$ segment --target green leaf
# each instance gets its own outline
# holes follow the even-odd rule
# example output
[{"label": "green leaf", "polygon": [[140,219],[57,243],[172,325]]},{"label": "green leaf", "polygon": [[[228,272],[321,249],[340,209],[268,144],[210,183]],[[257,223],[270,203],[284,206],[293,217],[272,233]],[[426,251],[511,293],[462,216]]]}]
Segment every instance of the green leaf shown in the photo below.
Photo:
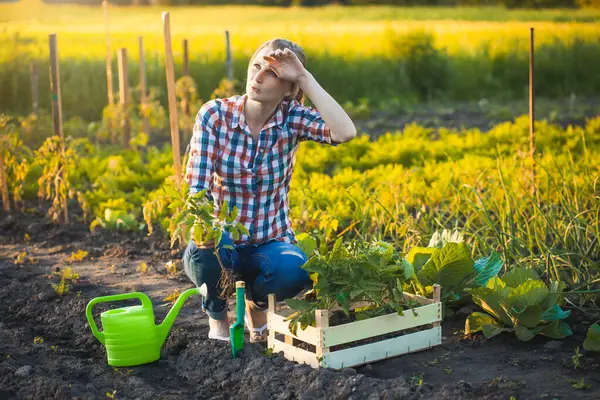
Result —
[{"label": "green leaf", "polygon": [[476,272],[476,277],[474,283],[478,285],[485,286],[488,280],[493,277],[497,276],[502,267],[504,263],[500,253],[492,250],[492,254],[488,257],[476,260],[474,263],[474,268]]},{"label": "green leaf", "polygon": [[434,252],[439,249],[433,247],[412,247],[406,257],[407,261],[412,265],[415,271],[420,271],[421,269],[431,257]]},{"label": "green leaf", "polygon": [[402,262],[403,270],[405,279],[409,279],[414,275],[415,271],[413,265],[405,259],[403,257]]},{"label": "green leaf", "polygon": [[335,242],[332,251],[334,253],[339,250],[342,246],[343,241],[343,237],[339,237]]},{"label": "green leaf", "polygon": [[456,286],[474,271],[473,267],[474,263],[470,255],[469,249],[465,243],[448,243],[440,250],[434,252],[429,260],[417,274],[420,281],[425,285],[432,285],[436,282],[448,291]]},{"label": "green leaf", "polygon": [[301,233],[296,236],[298,242],[298,246],[304,253],[308,258],[312,255],[317,247],[317,243],[316,239],[307,233]]},{"label": "green leaf", "polygon": [[489,339],[497,335],[502,332],[506,331],[510,331],[510,329],[502,327],[501,325],[495,324],[486,324],[482,326],[482,331],[485,337]]},{"label": "green leaf", "polygon": [[571,310],[562,310],[560,306],[558,304],[554,304],[554,306],[544,312],[541,319],[547,321],[553,321],[565,319],[571,314]]},{"label": "green leaf", "polygon": [[202,230],[199,226],[195,225],[194,227],[193,236],[194,234],[194,239],[196,242],[197,243],[202,243],[203,241],[203,233],[204,235],[203,228]]},{"label": "green leaf", "polygon": [[481,331],[484,325],[494,325],[500,328],[503,328],[496,321],[493,317],[485,313],[478,312],[474,312],[466,318],[465,327],[465,334],[468,335],[476,332]]},{"label": "green leaf", "polygon": [[515,312],[517,324],[529,328],[534,328],[539,325],[542,319],[542,311],[541,307],[537,304],[526,307],[522,312]]},{"label": "green leaf", "polygon": [[537,274],[533,269],[523,268],[515,268],[510,270],[502,276],[503,281],[509,286],[514,288],[525,282],[529,280],[539,280],[539,276]]},{"label": "green leaf", "polygon": [[524,327],[525,326],[516,325],[514,328],[517,338],[522,341],[528,341],[532,339],[535,335],[535,334],[531,332],[528,328]]},{"label": "green leaf", "polygon": [[229,212],[228,206],[228,202],[225,200],[219,212],[219,216],[218,216],[221,221],[225,220]]},{"label": "green leaf", "polygon": [[319,276],[317,282],[315,286],[314,284],[314,289],[324,289],[328,287],[329,283],[326,278],[327,277],[321,276]]},{"label": "green leaf", "polygon": [[[558,321],[553,321],[547,326],[540,331],[540,334],[556,339],[560,339],[572,335],[572,332],[569,325],[564,321],[560,321],[556,320]],[[585,344],[584,347],[585,349]]]},{"label": "green leaf", "polygon": [[215,246],[216,248],[220,243],[222,238],[223,232],[220,230],[216,230],[214,234],[214,238]]},{"label": "green leaf", "polygon": [[239,214],[239,210],[237,206],[234,206],[231,214],[230,215],[230,222],[235,222]]},{"label": "green leaf", "polygon": [[243,224],[239,223],[238,222],[237,228],[241,233],[245,235],[249,235],[249,231],[248,230]]},{"label": "green leaf", "polygon": [[513,326],[513,322],[503,309],[502,304],[505,300],[499,293],[489,288],[480,287],[469,291],[472,296],[473,302],[505,325]]},{"label": "green leaf", "polygon": [[179,194],[174,188],[172,185],[164,185],[163,188],[167,196],[175,199],[179,198]]},{"label": "green leaf", "polygon": [[176,209],[181,208],[184,206],[184,202],[180,200],[176,200],[170,203],[168,207],[170,209]]},{"label": "green leaf", "polygon": [[289,299],[285,299],[286,304],[291,308],[294,310],[302,312],[311,310],[312,308],[312,303],[307,300],[302,300],[291,298]]},{"label": "green leaf", "polygon": [[521,311],[529,306],[538,305],[544,301],[548,295],[548,289],[542,280],[529,280],[520,284],[512,290],[508,297],[508,302],[515,310]]},{"label": "green leaf", "polygon": [[349,316],[350,306],[350,300],[347,292],[342,292],[337,295],[337,299],[338,303],[346,315],[347,316]]},{"label": "green leaf", "polygon": [[486,288],[488,288],[494,291],[501,297],[505,300],[507,300],[509,295],[511,291],[511,288],[507,287],[505,283],[503,282],[501,278],[497,277],[492,277],[486,284]]},{"label": "green leaf", "polygon": [[600,327],[597,323],[590,326],[587,333],[586,338],[583,343],[583,348],[588,351],[600,352]]},{"label": "green leaf", "polygon": [[327,269],[322,265],[321,266],[321,261],[317,258],[310,258],[302,267],[302,268],[309,272],[313,273],[315,272],[321,274],[325,274],[327,273]]}]

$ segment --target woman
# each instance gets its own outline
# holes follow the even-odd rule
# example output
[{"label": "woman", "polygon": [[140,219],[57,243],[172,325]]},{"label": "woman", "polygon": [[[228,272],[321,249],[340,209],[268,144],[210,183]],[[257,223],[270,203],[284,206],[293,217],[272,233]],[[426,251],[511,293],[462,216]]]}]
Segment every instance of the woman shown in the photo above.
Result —
[{"label": "woman", "polygon": [[[305,55],[300,47],[285,39],[275,39],[261,45],[250,60],[247,73],[246,94],[207,102],[198,113],[190,146],[190,157],[185,175],[192,194],[208,188],[208,197],[215,203],[217,213],[226,200],[231,210],[235,205],[239,210],[239,220],[250,232],[232,243],[231,237],[224,235],[218,247],[219,255],[223,266],[234,270],[246,283],[247,303],[246,314],[251,342],[265,341],[267,295],[274,292],[279,300],[292,297],[311,284],[308,274],[302,267],[308,257],[295,245],[297,241],[289,219],[288,195],[295,157],[299,142],[309,140],[336,146],[357,136],[354,124],[339,104],[325,91],[305,68]],[[209,338],[229,341],[229,327],[225,300],[219,297],[218,283],[221,273],[221,267],[214,253],[214,242],[198,243],[190,242],[183,257],[185,273],[199,287],[205,282],[209,293],[203,301],[203,307],[209,317]],[[317,109],[307,108],[302,104],[305,93]],[[224,245],[232,245],[234,249],[224,249]]]}]

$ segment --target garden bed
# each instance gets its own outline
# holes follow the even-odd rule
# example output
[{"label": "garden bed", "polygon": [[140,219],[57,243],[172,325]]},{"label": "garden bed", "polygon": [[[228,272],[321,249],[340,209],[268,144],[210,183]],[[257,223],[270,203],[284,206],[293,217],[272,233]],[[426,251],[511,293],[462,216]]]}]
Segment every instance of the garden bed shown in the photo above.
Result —
[{"label": "garden bed", "polygon": [[[114,368],[107,365],[105,348],[93,336],[85,318],[85,308],[90,299],[103,295],[141,291],[152,298],[157,323],[161,322],[171,306],[163,299],[177,289],[182,291],[193,285],[181,270],[181,252],[172,252],[167,243],[153,237],[100,231],[92,235],[86,225],[74,224],[66,228],[45,224],[39,216],[20,215],[9,228],[6,220],[0,220],[0,399],[9,398],[105,399],[111,396],[117,399],[143,398],[178,399],[184,398],[215,399],[241,398],[306,399],[391,399],[505,400],[513,396],[518,399],[600,399],[600,354],[582,351],[581,346],[590,323],[600,319],[600,314],[586,315],[575,308],[568,320],[575,334],[559,341],[537,336],[529,342],[521,342],[513,335],[504,333],[489,340],[478,333],[469,338],[460,333],[472,308],[444,318],[442,329],[443,343],[427,351],[421,351],[341,371],[325,368],[316,369],[286,360],[281,353],[273,356],[262,344],[246,343],[243,356],[233,361],[228,343],[207,339],[208,328],[206,315],[201,311],[199,298],[190,298],[182,309],[156,363],[130,368]],[[54,271],[69,266],[81,277],[64,296],[53,296]],[[82,261],[69,263],[65,261],[77,250],[89,251],[89,255]],[[177,263],[177,271],[171,274],[164,268],[168,260]],[[583,354],[576,369],[572,363],[577,346]],[[18,255],[26,250],[28,255],[24,264],[17,264]],[[149,267],[145,273],[138,268],[143,261]],[[577,385],[584,378],[585,385]]]}]

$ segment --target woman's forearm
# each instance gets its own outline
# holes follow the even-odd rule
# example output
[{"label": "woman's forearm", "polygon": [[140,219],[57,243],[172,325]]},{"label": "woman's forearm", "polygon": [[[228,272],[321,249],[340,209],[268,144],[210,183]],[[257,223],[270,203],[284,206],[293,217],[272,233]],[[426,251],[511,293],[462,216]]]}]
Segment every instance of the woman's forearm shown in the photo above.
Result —
[{"label": "woman's forearm", "polygon": [[325,91],[310,72],[306,71],[297,81],[298,85],[304,92],[321,115],[326,124],[330,128],[332,141],[340,143],[346,142],[356,137],[356,129],[351,119],[334,98]]}]

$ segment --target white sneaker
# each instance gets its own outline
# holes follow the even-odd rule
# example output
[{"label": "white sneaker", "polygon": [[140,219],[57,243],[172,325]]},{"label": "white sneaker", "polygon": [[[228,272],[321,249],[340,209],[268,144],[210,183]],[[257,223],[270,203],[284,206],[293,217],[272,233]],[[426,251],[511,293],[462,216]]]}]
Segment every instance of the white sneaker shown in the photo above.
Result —
[{"label": "white sneaker", "polygon": [[208,336],[209,339],[214,339],[222,341],[230,341],[229,323],[227,319],[223,320],[216,320],[210,317],[209,318],[209,326],[210,328]]}]

